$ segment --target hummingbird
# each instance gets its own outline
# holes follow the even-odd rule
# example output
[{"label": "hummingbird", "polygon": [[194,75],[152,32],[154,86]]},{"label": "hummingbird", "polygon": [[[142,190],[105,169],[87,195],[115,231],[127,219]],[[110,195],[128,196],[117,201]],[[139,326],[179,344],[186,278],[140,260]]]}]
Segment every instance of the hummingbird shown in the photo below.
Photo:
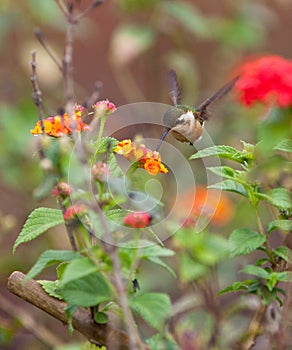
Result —
[{"label": "hummingbird", "polygon": [[186,105],[181,105],[181,94],[177,76],[174,70],[169,70],[168,75],[168,79],[171,99],[174,106],[166,111],[163,117],[163,123],[166,128],[162,135],[156,150],[158,150],[169,131],[179,142],[189,142],[192,146],[202,135],[205,121],[208,120],[209,114],[208,107],[212,104],[217,101],[230,91],[240,76],[237,76],[204,101],[197,107]]}]

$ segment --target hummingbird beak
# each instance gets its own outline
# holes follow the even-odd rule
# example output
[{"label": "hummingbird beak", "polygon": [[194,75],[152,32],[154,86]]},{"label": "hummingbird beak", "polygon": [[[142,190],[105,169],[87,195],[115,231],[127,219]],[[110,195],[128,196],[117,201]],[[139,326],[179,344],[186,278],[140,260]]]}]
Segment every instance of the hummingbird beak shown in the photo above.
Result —
[{"label": "hummingbird beak", "polygon": [[167,135],[170,130],[170,128],[167,128],[163,133],[160,139],[158,146],[157,145],[156,150],[157,152],[160,147],[163,141]]}]

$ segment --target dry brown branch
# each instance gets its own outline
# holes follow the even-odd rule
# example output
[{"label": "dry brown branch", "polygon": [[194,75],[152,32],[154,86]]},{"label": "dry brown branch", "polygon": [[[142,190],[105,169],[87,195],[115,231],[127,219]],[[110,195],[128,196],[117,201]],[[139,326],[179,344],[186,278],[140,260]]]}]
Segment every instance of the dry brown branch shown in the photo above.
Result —
[{"label": "dry brown branch", "polygon": [[[7,287],[9,291],[17,296],[49,314],[63,323],[67,325],[68,321],[65,312],[66,303],[49,296],[42,288],[38,282],[34,280],[30,280],[24,284],[25,274],[15,270],[9,277]],[[129,344],[127,334],[110,324],[106,324],[100,325],[93,322],[90,311],[80,308],[73,314],[72,321],[73,328],[82,334],[91,342],[97,345],[105,345],[108,349],[115,350],[129,350]]]}]

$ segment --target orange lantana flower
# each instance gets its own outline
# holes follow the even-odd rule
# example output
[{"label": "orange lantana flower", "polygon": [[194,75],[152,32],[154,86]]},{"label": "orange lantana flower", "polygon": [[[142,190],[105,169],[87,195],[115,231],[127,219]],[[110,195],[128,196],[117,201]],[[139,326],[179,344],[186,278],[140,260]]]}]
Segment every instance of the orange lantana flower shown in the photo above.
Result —
[{"label": "orange lantana flower", "polygon": [[[82,121],[81,114],[81,110],[77,110],[73,116],[71,117],[66,113],[62,116],[57,115],[57,116],[47,118],[43,120],[44,133],[50,136],[57,137],[72,134],[73,131],[82,131],[89,130],[89,126]],[[33,135],[41,134],[43,133],[40,119],[31,131]]]},{"label": "orange lantana flower", "polygon": [[142,144],[137,146],[130,140],[121,140],[117,145],[115,151],[118,154],[122,155],[130,161],[137,164],[137,168],[144,168],[149,174],[154,175],[158,173],[167,173],[168,169],[161,163],[161,158],[159,152],[150,150],[146,146]]}]

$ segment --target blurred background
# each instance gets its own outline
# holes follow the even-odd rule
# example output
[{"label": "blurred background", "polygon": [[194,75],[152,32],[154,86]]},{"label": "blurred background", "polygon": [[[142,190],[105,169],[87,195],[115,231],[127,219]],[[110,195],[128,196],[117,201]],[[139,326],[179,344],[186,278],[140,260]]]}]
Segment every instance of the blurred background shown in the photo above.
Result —
[{"label": "blurred background", "polygon": [[[176,69],[182,86],[183,102],[189,104],[197,103],[219,88],[235,74],[237,68],[247,57],[265,54],[276,54],[291,59],[292,5],[291,0],[251,0],[243,1],[223,0],[219,1],[189,0],[107,0],[92,12],[75,28],[74,71],[76,101],[83,103],[91,94],[97,80],[102,82],[101,98],[108,98],[118,106],[129,103],[145,101],[169,103],[166,75],[169,68]],[[64,47],[65,22],[54,1],[45,0],[41,1],[35,0],[18,1],[0,0],[0,218],[0,349],[47,349],[71,339],[67,334],[67,329],[31,307],[9,295],[6,289],[7,278],[13,270],[27,271],[44,249],[68,248],[68,242],[60,230],[53,230],[30,245],[24,245],[12,256],[12,245],[29,213],[38,206],[56,206],[54,199],[37,200],[37,191],[42,178],[35,152],[35,143],[30,131],[37,119],[37,113],[31,97],[30,68],[30,54],[33,49],[37,49],[38,76],[47,115],[54,115],[59,107],[64,105],[62,77],[57,68],[34,37],[34,27],[40,27],[55,53],[61,57]],[[249,111],[238,105],[230,95],[218,108],[216,115],[206,126],[215,144],[226,144],[238,146],[240,138],[253,143],[259,110],[257,106]],[[50,329],[51,334],[32,335],[29,329],[33,327],[35,321]],[[86,8],[90,1],[80,0],[77,5],[80,11]],[[237,223],[243,222],[243,218],[238,217]]]}]

